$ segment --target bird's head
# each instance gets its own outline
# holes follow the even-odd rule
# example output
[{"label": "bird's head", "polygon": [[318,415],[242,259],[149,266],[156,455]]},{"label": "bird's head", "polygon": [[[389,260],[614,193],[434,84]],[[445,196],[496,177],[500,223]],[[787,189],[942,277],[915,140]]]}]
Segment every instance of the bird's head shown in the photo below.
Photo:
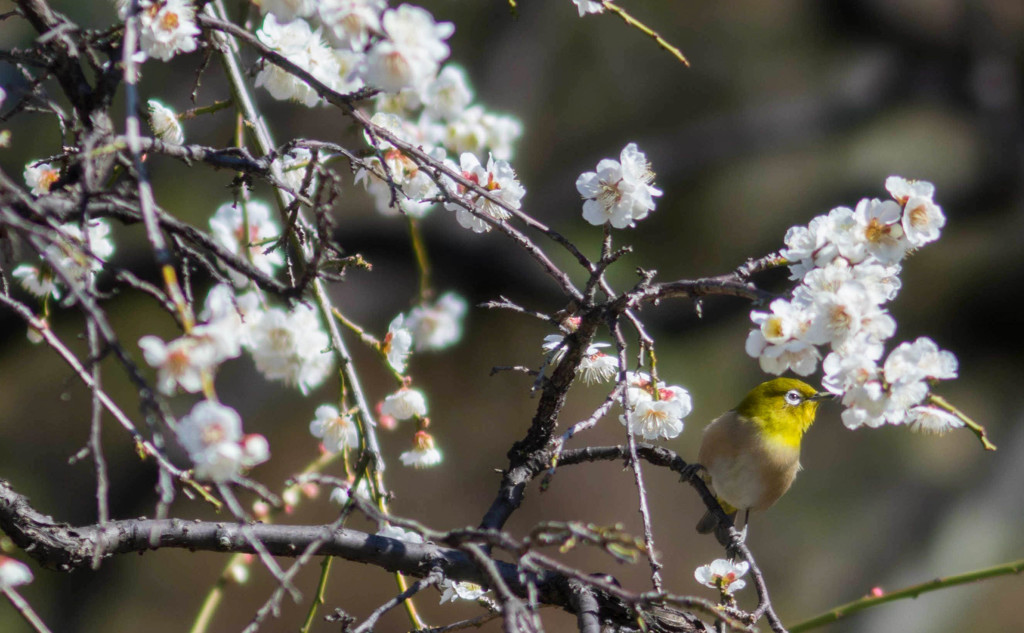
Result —
[{"label": "bird's head", "polygon": [[806,383],[797,379],[780,377],[760,384],[747,394],[736,409],[737,413],[755,422],[769,435],[784,441],[788,444],[799,446],[802,436],[813,423],[820,401],[833,396],[827,392],[820,392]]}]

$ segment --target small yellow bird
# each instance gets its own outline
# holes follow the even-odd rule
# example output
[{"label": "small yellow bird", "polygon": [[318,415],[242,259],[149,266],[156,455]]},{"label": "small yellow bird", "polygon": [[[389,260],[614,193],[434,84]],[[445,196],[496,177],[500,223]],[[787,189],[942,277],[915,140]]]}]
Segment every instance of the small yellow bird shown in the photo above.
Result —
[{"label": "small yellow bird", "polygon": [[[799,461],[801,441],[804,434],[813,423],[820,401],[833,395],[827,392],[819,392],[808,384],[794,378],[776,378],[759,385],[749,392],[737,407],[714,420],[705,428],[697,462],[704,467],[704,479],[728,515],[744,511],[744,535],[751,510],[762,511],[774,504],[789,488],[801,467]],[[708,511],[696,526],[699,533],[708,533],[716,529],[717,519]]]}]

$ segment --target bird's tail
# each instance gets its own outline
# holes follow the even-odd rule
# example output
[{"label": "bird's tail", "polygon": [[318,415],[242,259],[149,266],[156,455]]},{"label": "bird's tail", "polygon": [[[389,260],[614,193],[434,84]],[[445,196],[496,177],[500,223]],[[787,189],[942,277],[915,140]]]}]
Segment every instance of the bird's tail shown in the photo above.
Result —
[{"label": "bird's tail", "polygon": [[[696,527],[697,532],[701,534],[706,534],[714,532],[718,526],[718,520],[715,515],[709,510],[701,518]],[[733,516],[737,513],[737,509],[732,507],[731,505],[719,499],[719,503],[727,515]]]},{"label": "bird's tail", "polygon": [[697,532],[701,534],[707,534],[713,532],[718,525],[718,521],[715,515],[711,511],[707,511],[699,521],[696,527]]}]

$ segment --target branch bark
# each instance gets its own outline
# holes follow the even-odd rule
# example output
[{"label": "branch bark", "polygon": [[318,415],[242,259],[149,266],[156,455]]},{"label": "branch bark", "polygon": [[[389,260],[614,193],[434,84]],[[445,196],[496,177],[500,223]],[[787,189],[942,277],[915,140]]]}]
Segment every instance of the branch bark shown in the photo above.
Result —
[{"label": "branch bark", "polygon": [[[446,578],[489,586],[494,583],[467,552],[428,543],[412,543],[343,528],[331,531],[327,526],[192,521],[177,519],[139,519],[111,521],[104,525],[69,526],[39,512],[5,480],[0,480],[0,528],[21,548],[45,567],[64,572],[89,566],[96,555],[104,559],[114,555],[169,548],[228,553],[255,553],[254,539],[274,556],[297,557],[313,541],[322,541],[317,556],[332,556],[422,578],[439,568]],[[570,579],[559,573],[529,570],[514,564],[492,560],[493,566],[508,589],[518,597],[527,599],[532,584],[538,602],[556,606],[576,614],[582,606],[592,615],[596,604],[596,614],[602,623],[628,630],[636,629],[636,614],[624,601],[596,588],[590,588],[594,598],[580,601],[579,590],[570,587]],[[673,609],[659,609],[657,616],[645,611],[645,623],[650,631],[706,631],[705,625],[697,618]]]}]

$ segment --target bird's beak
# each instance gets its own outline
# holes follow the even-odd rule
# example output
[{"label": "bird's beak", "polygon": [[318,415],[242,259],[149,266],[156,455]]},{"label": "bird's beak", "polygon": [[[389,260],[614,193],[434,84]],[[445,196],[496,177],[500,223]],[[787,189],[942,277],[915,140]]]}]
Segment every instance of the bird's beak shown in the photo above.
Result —
[{"label": "bird's beak", "polygon": [[814,401],[819,401],[831,399],[835,398],[836,396],[830,392],[822,391],[823,392],[818,392],[809,398],[809,400]]}]

